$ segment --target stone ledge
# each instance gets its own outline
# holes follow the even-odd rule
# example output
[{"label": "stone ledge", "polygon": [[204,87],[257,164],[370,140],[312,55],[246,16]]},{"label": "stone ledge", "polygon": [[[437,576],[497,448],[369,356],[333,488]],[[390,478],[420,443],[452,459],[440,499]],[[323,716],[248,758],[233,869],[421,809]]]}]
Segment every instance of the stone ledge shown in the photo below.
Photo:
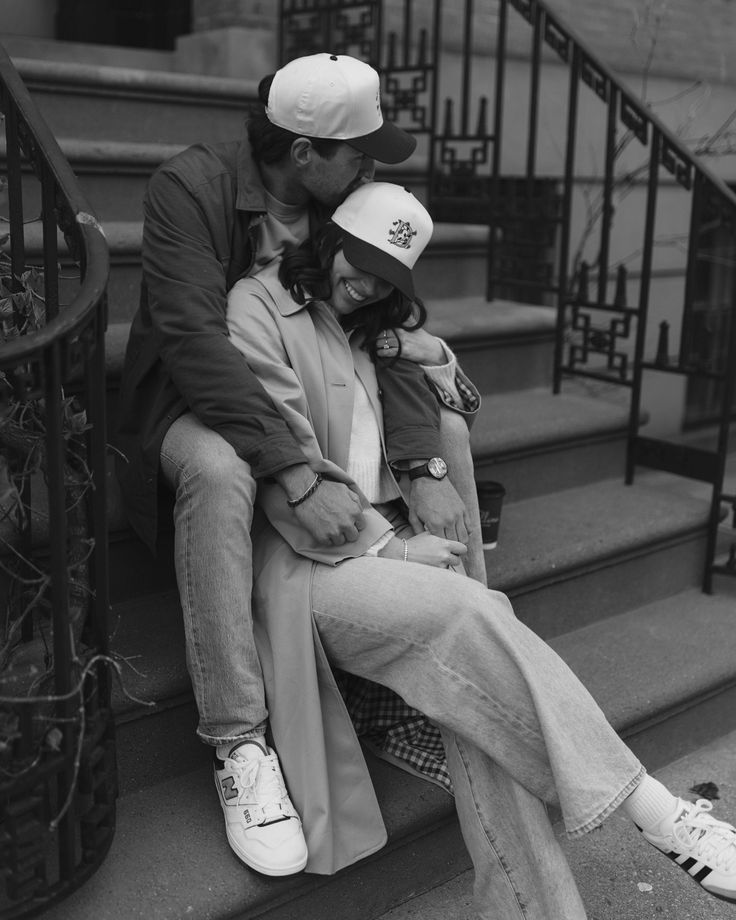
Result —
[{"label": "stone ledge", "polygon": [[548,389],[538,388],[496,395],[484,395],[480,411],[471,431],[471,444],[474,456],[479,460],[492,457],[498,460],[525,454],[553,443],[557,445],[624,433],[629,421],[628,407],[603,400],[563,393],[555,395]]},{"label": "stone ledge", "polygon": [[[695,696],[706,696],[716,687],[726,687],[736,682],[736,663],[733,656],[734,638],[734,596],[726,593],[712,597],[694,588],[550,640],[550,644],[563,656],[606,712],[616,711],[615,723],[618,731],[629,731],[642,721],[650,719],[653,711],[664,712],[674,709]],[[626,694],[619,693],[625,685]]]},{"label": "stone ledge", "polygon": [[[435,232],[429,246],[429,252],[445,251],[482,252],[487,239],[488,228],[477,225],[460,225],[441,223],[435,225]],[[142,234],[142,221],[106,221],[101,224],[112,255],[133,253],[140,254]],[[24,240],[27,254],[31,259],[39,258],[42,254],[42,227],[39,220],[24,225]],[[57,240],[62,260],[66,255],[66,245],[62,234],[58,231]],[[2,248],[8,248],[6,243]]]},{"label": "stone ledge", "polygon": [[175,99],[217,100],[218,105],[240,107],[257,99],[257,81],[202,75],[155,71],[131,67],[110,66],[62,61],[49,61],[16,57],[12,61],[29,89],[45,88],[52,92],[70,91],[91,95],[115,95],[163,97]]}]

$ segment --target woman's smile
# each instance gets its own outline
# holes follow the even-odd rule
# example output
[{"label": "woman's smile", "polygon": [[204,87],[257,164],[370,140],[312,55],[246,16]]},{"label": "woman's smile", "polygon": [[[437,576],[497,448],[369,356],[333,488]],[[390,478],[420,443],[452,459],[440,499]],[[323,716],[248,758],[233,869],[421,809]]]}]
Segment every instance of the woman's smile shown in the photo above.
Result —
[{"label": "woman's smile", "polygon": [[367,299],[369,295],[360,293],[347,279],[343,279],[343,284],[350,298],[352,298],[358,305],[362,305]]},{"label": "woman's smile", "polygon": [[347,314],[381,300],[388,296],[393,288],[391,284],[350,264],[345,257],[341,249],[335,256],[331,270],[332,296],[330,302],[335,311],[342,314]]}]

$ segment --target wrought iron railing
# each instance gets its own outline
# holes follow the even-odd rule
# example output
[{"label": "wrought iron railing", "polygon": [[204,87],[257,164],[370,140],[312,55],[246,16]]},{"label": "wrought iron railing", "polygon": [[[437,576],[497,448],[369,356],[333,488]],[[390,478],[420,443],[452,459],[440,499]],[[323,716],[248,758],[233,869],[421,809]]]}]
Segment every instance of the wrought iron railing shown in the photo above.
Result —
[{"label": "wrought iron railing", "polygon": [[[632,482],[637,465],[695,478],[713,487],[703,587],[710,591],[714,573],[736,574],[736,541],[727,549],[717,545],[724,504],[736,505],[736,497],[723,492],[736,371],[736,196],[655,113],[652,106],[624,85],[542,0],[430,0],[281,0],[281,61],[320,49],[352,54],[369,61],[383,73],[382,99],[388,115],[418,136],[418,159],[427,158],[427,201],[436,220],[483,224],[489,228],[487,294],[549,304],[557,309],[554,390],[568,377],[587,378],[592,388],[623,387],[631,391],[626,480]],[[678,413],[685,402],[695,407],[694,418],[714,425],[698,444],[681,435]],[[652,413],[649,438],[640,433],[643,403]]]},{"label": "wrought iron railing", "polygon": [[104,338],[109,260],[104,236],[79,189],[77,181],[4,50],[0,46],[0,110],[5,128],[0,208],[0,364],[0,916],[11,918],[32,914],[80,884],[102,861],[114,833],[116,774],[108,666],[108,594]]}]

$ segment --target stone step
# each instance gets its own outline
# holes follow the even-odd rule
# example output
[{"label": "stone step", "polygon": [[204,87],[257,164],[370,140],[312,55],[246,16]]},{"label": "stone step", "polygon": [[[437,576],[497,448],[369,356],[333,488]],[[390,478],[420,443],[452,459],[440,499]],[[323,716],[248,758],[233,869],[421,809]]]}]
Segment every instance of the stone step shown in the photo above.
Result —
[{"label": "stone step", "polygon": [[[377,915],[426,875],[439,881],[452,877],[470,865],[454,815],[452,800],[448,794],[393,767],[371,760],[371,770],[389,835],[389,844],[378,854],[331,877],[303,874],[283,879],[260,876],[243,867],[229,850],[222,826],[222,816],[213,787],[209,761],[193,772],[160,781],[157,785],[123,798],[119,803],[116,835],[106,861],[85,885],[60,904],[40,914],[43,920],[116,920],[182,918],[217,920],[267,918],[321,920],[330,915],[364,920]],[[160,776],[158,762],[148,766]]]},{"label": "stone step", "polygon": [[[549,366],[539,380],[547,385],[505,392],[502,382],[483,394],[481,408],[471,430],[471,443],[477,480],[496,480],[505,486],[507,499],[512,501],[609,478],[623,478],[625,471],[626,441],[629,421],[628,392],[604,398],[587,392],[584,387],[567,382],[561,393],[553,394],[550,383],[553,369]],[[530,369],[524,361],[522,373]],[[491,349],[489,365],[494,367]],[[468,363],[463,352],[463,367]],[[549,350],[546,357],[552,365]]]},{"label": "stone step", "polygon": [[206,138],[210,141],[227,140],[240,136],[247,107],[257,100],[257,82],[95,64],[46,61],[15,57],[13,62],[47,123],[56,137],[112,141],[139,142],[143,137],[149,143],[190,144]]},{"label": "stone step", "polygon": [[[428,315],[427,329],[450,343],[464,370],[482,394],[497,394],[543,386],[551,388],[553,376],[553,355],[556,315],[552,308],[499,299],[488,301],[485,296],[457,291],[450,298],[443,291],[447,284],[421,274],[420,289],[434,292],[426,300]],[[447,263],[440,259],[433,259],[430,253],[429,266],[434,270],[447,270]],[[476,274],[476,291],[481,280]]]},{"label": "stone step", "polygon": [[[477,225],[461,226],[449,224],[438,224],[425,259],[417,267],[417,290],[431,292],[429,299],[447,299],[447,305],[442,309],[447,315],[451,312],[449,299],[474,298],[473,304],[479,303],[485,291],[485,251],[488,229]],[[141,272],[140,252],[141,248],[142,222],[135,220],[114,220],[101,223],[110,249],[111,272],[108,287],[109,323],[130,322],[138,306]],[[35,221],[25,226],[25,244],[28,261],[32,264],[42,264],[42,227]],[[62,237],[59,237],[60,262],[66,267],[72,268]],[[460,316],[471,318],[470,305],[461,310]],[[554,327],[551,319],[543,321],[547,332]],[[549,309],[540,307],[535,309],[547,312],[543,315],[550,316]]]},{"label": "stone step", "polygon": [[705,497],[689,495],[675,478],[665,483],[642,472],[632,485],[625,485],[619,477],[512,502],[502,509],[498,547],[485,553],[489,584],[498,585],[512,598],[517,616],[547,639],[597,620],[613,616],[646,602],[702,584],[706,529],[710,504]]},{"label": "stone step", "polygon": [[[191,917],[195,920],[222,920],[226,917],[319,920],[331,915],[359,920],[373,920],[389,908],[460,873],[468,864],[448,796],[436,787],[368,758],[389,832],[389,845],[379,853],[330,879],[304,875],[281,880],[260,877],[239,866],[226,846],[218,804],[213,792],[206,751],[200,751],[198,764],[186,772],[171,775],[159,758],[168,745],[166,736],[158,735],[155,749],[145,752],[145,765],[150,782],[123,796],[119,805],[118,828],[108,859],[86,884],[57,907],[42,912],[43,920],[80,920]],[[551,643],[589,687],[611,722],[650,769],[656,769],[736,728],[736,665],[733,654],[733,595],[713,597],[692,589],[558,637]],[[581,592],[579,607],[595,603]],[[119,745],[123,750],[126,736],[120,732]]]},{"label": "stone step", "polygon": [[574,630],[551,640],[551,645],[565,659],[611,719],[612,723],[649,769],[657,769],[736,728],[736,642],[733,628],[736,609],[736,583],[732,580],[716,595],[705,595],[696,586],[655,600],[642,606]]},{"label": "stone step", "polygon": [[[142,203],[146,184],[153,171],[163,162],[184,149],[184,145],[163,143],[57,138],[62,152],[71,165],[83,193],[101,222],[122,221],[142,221]],[[27,166],[22,173],[24,206],[28,214],[40,210],[40,186],[35,176]],[[4,139],[0,139],[0,168],[6,168],[6,151]]]},{"label": "stone step", "polygon": [[71,64],[93,64],[106,67],[121,67],[170,72],[177,72],[175,52],[155,49],[92,43],[84,41],[67,41],[54,38],[2,33],[0,40],[7,53],[13,60],[22,59],[64,62]]}]

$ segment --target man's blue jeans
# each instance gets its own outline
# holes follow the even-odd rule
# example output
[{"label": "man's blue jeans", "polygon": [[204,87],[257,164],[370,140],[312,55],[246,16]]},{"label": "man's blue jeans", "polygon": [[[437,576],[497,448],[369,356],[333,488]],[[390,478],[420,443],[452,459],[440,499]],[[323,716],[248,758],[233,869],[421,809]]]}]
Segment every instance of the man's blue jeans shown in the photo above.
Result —
[{"label": "man's blue jeans", "polygon": [[267,714],[261,670],[253,636],[251,608],[252,567],[250,531],[256,488],[249,466],[237,457],[232,447],[220,436],[197,420],[191,413],[176,419],[163,441],[160,458],[163,477],[175,494],[174,520],[175,532],[175,567],[184,622],[187,662],[199,715],[198,733],[203,741],[214,745],[243,739],[266,720]]}]

